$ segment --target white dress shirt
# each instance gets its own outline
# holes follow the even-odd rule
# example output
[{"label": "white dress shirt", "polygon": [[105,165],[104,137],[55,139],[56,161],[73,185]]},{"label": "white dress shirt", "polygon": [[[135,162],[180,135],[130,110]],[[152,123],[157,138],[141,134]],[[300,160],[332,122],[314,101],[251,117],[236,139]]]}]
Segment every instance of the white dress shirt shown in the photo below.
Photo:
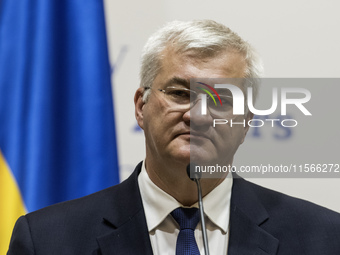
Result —
[{"label": "white dress shirt", "polygon": [[[154,184],[149,177],[145,168],[145,163],[144,161],[140,175],[139,173],[138,181],[145,213],[152,248],[155,255],[175,255],[177,236],[179,232],[179,225],[170,214],[176,208],[184,206],[171,196]],[[217,255],[226,255],[228,246],[231,190],[233,181],[229,173],[227,178],[213,190],[203,198],[204,209],[210,254]],[[195,238],[201,254],[204,254],[203,239],[201,229],[201,224],[199,223],[196,228],[195,233]],[[191,206],[198,208],[198,202]]]}]

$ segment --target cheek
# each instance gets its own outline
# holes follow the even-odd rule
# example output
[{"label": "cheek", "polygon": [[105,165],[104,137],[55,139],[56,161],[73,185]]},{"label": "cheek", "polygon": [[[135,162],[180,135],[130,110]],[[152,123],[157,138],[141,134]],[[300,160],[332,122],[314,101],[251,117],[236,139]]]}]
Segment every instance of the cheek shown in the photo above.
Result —
[{"label": "cheek", "polygon": [[[245,132],[245,128],[244,128],[242,123],[240,124],[234,124],[231,128],[230,123],[223,125],[219,125],[215,127],[218,137],[217,141],[219,145],[219,147],[222,147],[225,151],[225,149],[233,151],[243,142]],[[236,119],[232,121],[236,122]]]},{"label": "cheek", "polygon": [[178,124],[178,117],[179,119],[178,113],[168,111],[168,109],[161,104],[156,104],[145,107],[144,120],[144,131],[146,138],[153,140],[158,143],[159,142],[169,140],[171,137],[172,132],[177,122]]}]

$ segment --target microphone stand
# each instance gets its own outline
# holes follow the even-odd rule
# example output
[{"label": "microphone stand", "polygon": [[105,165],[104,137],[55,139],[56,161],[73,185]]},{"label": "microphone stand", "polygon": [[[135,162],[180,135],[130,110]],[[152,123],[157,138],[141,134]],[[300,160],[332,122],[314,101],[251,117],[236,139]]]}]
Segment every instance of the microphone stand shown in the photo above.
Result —
[{"label": "microphone stand", "polygon": [[200,214],[201,221],[201,225],[203,237],[203,243],[204,247],[205,255],[209,255],[209,250],[207,234],[206,229],[204,214],[204,210],[202,198],[201,184],[200,183],[201,173],[195,173],[195,177],[193,178],[190,177],[190,163],[187,167],[187,173],[190,179],[196,183],[198,192],[198,202]]},{"label": "microphone stand", "polygon": [[195,177],[195,181],[197,185],[198,193],[198,201],[200,213],[201,220],[201,224],[203,236],[203,240],[204,246],[205,255],[209,255],[208,239],[207,238],[206,228],[204,216],[204,211],[202,197],[201,187],[200,183],[200,179],[196,178]]}]

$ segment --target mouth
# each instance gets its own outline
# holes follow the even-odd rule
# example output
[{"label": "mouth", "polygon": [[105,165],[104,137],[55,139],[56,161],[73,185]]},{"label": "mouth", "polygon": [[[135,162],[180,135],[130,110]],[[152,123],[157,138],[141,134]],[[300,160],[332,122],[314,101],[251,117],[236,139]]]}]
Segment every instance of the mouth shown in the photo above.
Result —
[{"label": "mouth", "polygon": [[177,137],[182,136],[189,139],[196,139],[194,140],[201,139],[207,139],[211,140],[210,139],[206,134],[198,132],[192,131],[185,131],[187,132],[183,132],[175,136]]},{"label": "mouth", "polygon": [[190,135],[191,139],[198,140],[206,140],[206,139],[210,140],[209,136],[206,135],[206,134],[198,132],[192,131],[191,131]]}]

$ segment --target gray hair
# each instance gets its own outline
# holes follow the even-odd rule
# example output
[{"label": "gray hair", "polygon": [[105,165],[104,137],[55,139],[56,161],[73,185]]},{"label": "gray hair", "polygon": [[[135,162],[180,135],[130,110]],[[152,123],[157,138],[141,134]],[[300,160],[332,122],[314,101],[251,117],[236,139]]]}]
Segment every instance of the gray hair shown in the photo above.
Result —
[{"label": "gray hair", "polygon": [[[247,65],[244,76],[249,82],[244,83],[244,88],[249,87],[253,87],[253,99],[255,102],[259,87],[259,82],[263,69],[262,62],[258,55],[251,45],[234,32],[227,27],[221,24],[211,20],[195,20],[186,22],[180,21],[176,21],[170,22],[153,34],[148,40],[143,50],[141,61],[140,80],[141,80],[140,87],[151,87],[155,78],[161,70],[162,53],[167,47],[171,46],[176,53],[183,54],[189,51],[194,51],[198,58],[209,58],[214,57],[227,50],[233,50],[240,53],[244,56]],[[149,96],[150,90],[146,90],[142,99],[146,102]]]}]

